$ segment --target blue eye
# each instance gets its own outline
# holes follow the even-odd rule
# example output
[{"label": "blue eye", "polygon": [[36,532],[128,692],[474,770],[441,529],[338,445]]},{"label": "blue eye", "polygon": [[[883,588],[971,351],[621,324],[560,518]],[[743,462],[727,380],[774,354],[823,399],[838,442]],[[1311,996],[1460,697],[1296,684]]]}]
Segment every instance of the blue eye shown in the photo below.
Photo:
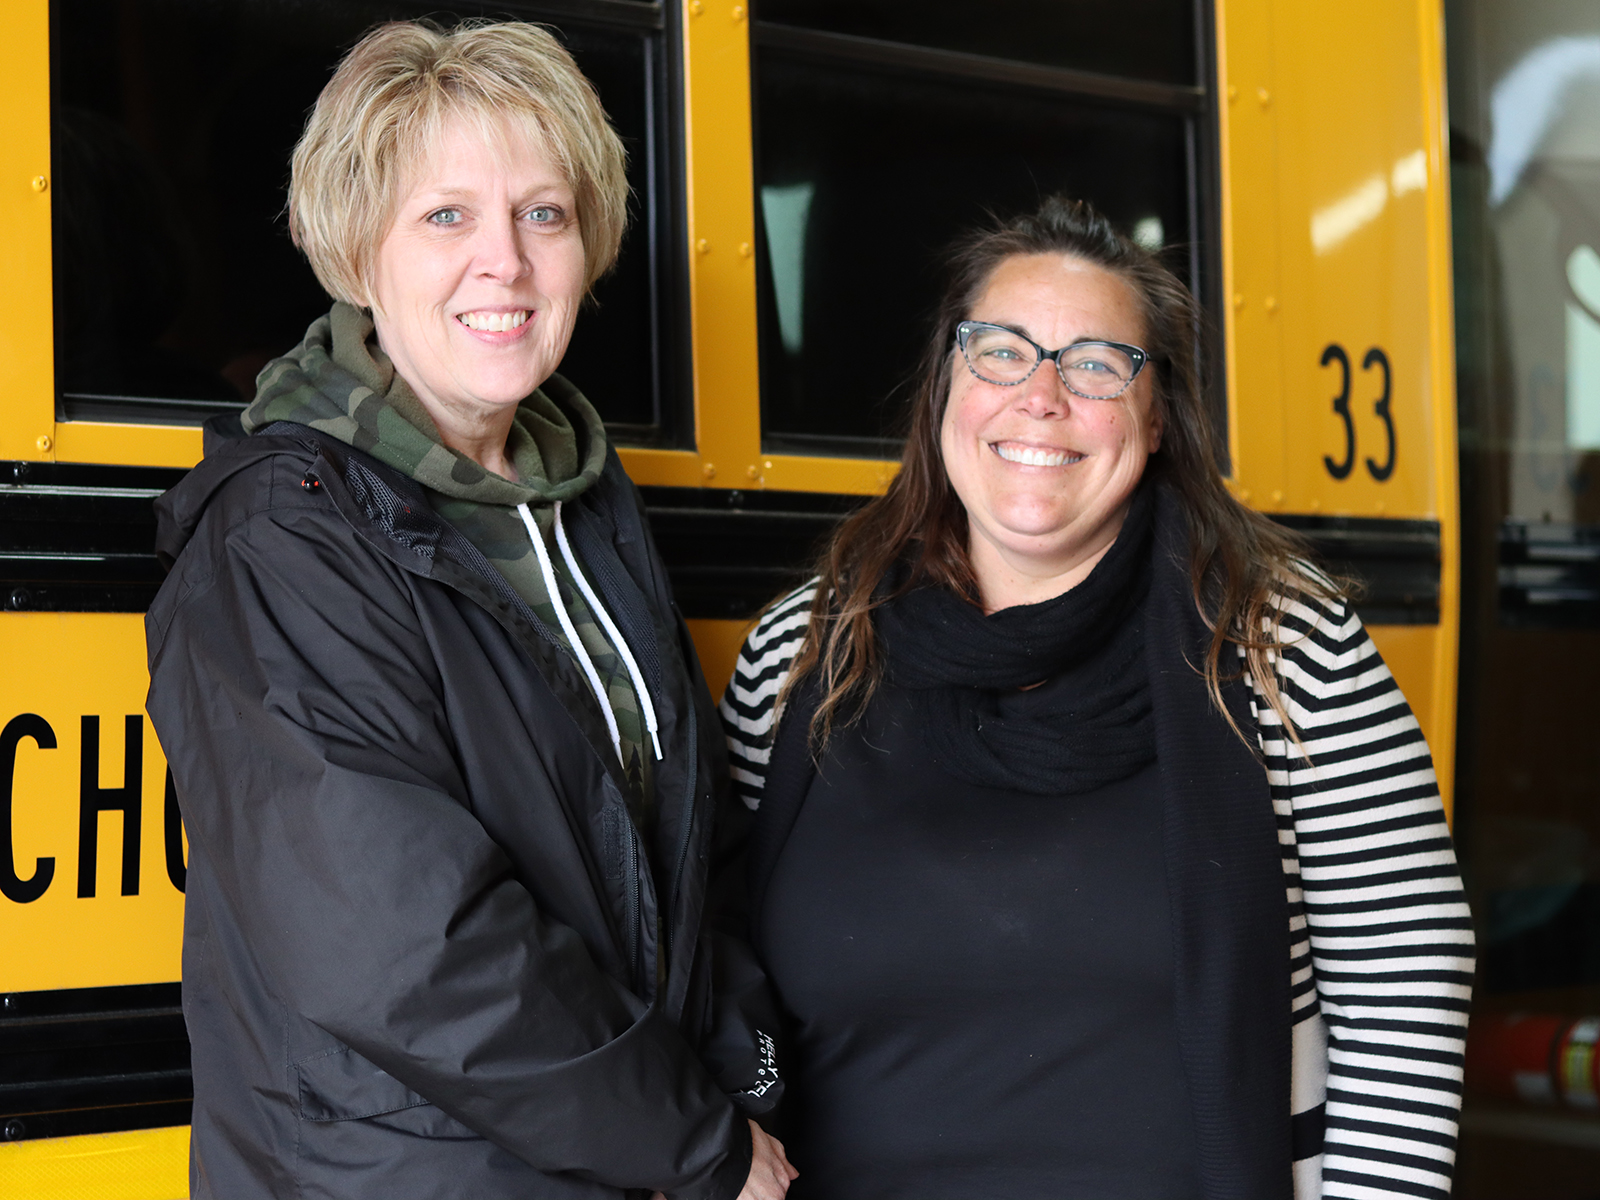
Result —
[{"label": "blue eye", "polygon": [[439,210],[429,215],[427,219],[430,223],[446,226],[459,224],[462,219],[462,215],[459,210],[451,208]]},{"label": "blue eye", "polygon": [[554,224],[559,222],[562,216],[561,210],[550,205],[539,205],[529,210],[526,215],[528,219],[534,223],[543,224]]}]

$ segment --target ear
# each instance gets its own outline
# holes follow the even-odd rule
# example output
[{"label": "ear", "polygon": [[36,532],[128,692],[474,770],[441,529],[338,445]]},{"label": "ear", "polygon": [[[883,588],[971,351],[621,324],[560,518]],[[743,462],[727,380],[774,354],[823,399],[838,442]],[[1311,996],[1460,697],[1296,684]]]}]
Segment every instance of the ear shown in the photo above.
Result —
[{"label": "ear", "polygon": [[1165,422],[1162,404],[1157,404],[1153,408],[1150,416],[1147,443],[1147,454],[1154,455],[1159,451],[1164,433]]}]

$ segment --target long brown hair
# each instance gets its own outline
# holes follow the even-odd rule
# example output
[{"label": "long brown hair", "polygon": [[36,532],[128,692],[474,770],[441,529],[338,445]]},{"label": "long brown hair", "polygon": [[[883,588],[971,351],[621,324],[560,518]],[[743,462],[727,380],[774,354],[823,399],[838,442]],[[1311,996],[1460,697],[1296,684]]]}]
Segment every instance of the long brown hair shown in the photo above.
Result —
[{"label": "long brown hair", "polygon": [[[822,698],[810,728],[814,743],[822,745],[836,725],[858,716],[882,677],[882,653],[871,615],[876,606],[916,586],[939,584],[977,603],[977,587],[968,555],[968,517],[943,468],[940,433],[953,370],[956,325],[967,318],[1000,264],[1017,255],[1064,255],[1108,269],[1132,286],[1142,305],[1156,410],[1165,423],[1161,443],[1145,469],[1177,490],[1188,518],[1194,602],[1213,634],[1201,668],[1216,707],[1241,734],[1222,701],[1221,683],[1238,675],[1223,666],[1228,646],[1241,647],[1256,687],[1293,734],[1272,666],[1277,641],[1274,599],[1282,594],[1327,597],[1341,593],[1340,583],[1305,574],[1306,546],[1295,535],[1234,500],[1219,474],[1211,424],[1204,411],[1197,344],[1205,323],[1190,292],[1156,255],[1121,234],[1085,201],[1048,198],[1036,212],[982,228],[956,243],[949,258],[949,280],[912,386],[910,423],[900,471],[886,491],[839,525],[823,554],[806,636],[784,690],[786,697],[799,681],[817,673]],[[886,575],[901,561],[910,565],[896,589],[879,590]]]}]

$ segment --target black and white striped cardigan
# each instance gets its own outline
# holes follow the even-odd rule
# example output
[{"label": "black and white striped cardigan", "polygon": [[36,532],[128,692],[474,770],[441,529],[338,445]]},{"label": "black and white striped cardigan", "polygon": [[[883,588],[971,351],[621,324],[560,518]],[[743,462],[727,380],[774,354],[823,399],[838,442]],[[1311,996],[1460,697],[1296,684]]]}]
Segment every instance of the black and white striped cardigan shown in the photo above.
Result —
[{"label": "black and white striped cardigan", "polygon": [[[1465,1035],[1474,961],[1471,923],[1428,748],[1416,719],[1358,617],[1345,604],[1284,600],[1278,604],[1279,632],[1287,644],[1275,662],[1280,688],[1305,750],[1304,758],[1252,682],[1251,705],[1278,822],[1290,911],[1289,952],[1293,1014],[1292,1115],[1325,1107],[1323,1151],[1295,1162],[1295,1200],[1448,1197],[1455,1157]],[[735,789],[751,810],[760,806],[776,723],[776,701],[805,632],[816,585],[814,580],[775,603],[746,638],[720,708],[728,738]]]}]

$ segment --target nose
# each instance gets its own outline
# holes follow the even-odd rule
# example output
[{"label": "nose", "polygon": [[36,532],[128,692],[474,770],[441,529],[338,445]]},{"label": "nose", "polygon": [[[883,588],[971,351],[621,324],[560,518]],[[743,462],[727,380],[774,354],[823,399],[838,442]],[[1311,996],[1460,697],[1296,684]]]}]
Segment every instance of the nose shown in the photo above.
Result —
[{"label": "nose", "polygon": [[531,261],[524,252],[518,233],[515,215],[507,213],[495,219],[485,220],[479,227],[477,251],[477,272],[482,277],[503,284],[511,284],[521,279],[531,268]]},{"label": "nose", "polygon": [[1040,419],[1052,419],[1066,416],[1070,410],[1074,397],[1066,387],[1053,361],[1046,360],[1040,363],[1031,376],[1018,387],[1017,405],[1027,415]]}]

